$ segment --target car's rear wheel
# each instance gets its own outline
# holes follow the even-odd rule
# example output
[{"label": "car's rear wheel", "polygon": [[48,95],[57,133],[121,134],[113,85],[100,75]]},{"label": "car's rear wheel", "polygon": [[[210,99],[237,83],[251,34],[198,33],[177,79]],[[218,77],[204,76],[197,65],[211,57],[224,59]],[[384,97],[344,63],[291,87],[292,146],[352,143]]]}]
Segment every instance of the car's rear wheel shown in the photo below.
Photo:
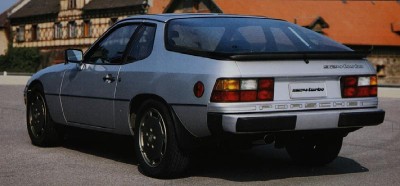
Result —
[{"label": "car's rear wheel", "polygon": [[45,98],[41,86],[34,86],[30,91],[28,95],[27,104],[27,127],[30,138],[33,144],[39,146],[45,147],[50,146],[55,146],[60,144],[62,140],[63,135],[63,131],[53,122],[50,116]]},{"label": "car's rear wheel", "polygon": [[179,149],[175,133],[174,124],[169,109],[162,103],[154,100],[150,100],[143,103],[138,112],[135,124],[135,151],[138,161],[139,170],[144,174],[151,177],[162,178],[170,178],[180,176],[188,165],[189,159],[187,155],[186,155]]},{"label": "car's rear wheel", "polygon": [[316,136],[308,135],[296,135],[292,137],[286,145],[286,149],[291,158],[298,164],[318,166],[324,165],[329,163],[333,161],[338,155],[342,146],[343,137],[338,135],[320,135]]}]

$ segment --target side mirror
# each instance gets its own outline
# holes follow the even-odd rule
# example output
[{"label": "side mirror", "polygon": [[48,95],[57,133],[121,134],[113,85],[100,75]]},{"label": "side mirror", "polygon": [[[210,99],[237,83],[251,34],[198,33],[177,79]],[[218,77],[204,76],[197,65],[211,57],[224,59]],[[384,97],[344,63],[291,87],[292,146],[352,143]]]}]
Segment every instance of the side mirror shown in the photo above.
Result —
[{"label": "side mirror", "polygon": [[83,60],[83,54],[82,50],[74,49],[68,49],[66,50],[65,51],[65,64],[70,63],[81,63]]}]

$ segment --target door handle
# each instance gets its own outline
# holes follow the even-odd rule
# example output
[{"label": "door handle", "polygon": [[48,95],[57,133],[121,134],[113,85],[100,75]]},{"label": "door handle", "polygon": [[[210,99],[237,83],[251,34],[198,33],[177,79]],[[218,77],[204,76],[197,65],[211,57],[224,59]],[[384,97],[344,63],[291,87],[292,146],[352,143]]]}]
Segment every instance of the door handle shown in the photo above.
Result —
[{"label": "door handle", "polygon": [[103,77],[103,81],[107,83],[111,83],[115,81],[115,77],[112,76],[112,74],[107,74],[107,75]]}]

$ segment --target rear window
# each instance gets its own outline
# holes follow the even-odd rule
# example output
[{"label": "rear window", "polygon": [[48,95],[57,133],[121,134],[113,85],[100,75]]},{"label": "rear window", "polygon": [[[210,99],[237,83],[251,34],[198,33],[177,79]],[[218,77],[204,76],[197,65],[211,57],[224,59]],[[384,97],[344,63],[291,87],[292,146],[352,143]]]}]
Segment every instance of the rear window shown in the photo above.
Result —
[{"label": "rear window", "polygon": [[201,52],[205,53],[228,54],[236,55],[245,54],[282,53],[297,53],[320,52],[341,52],[352,51],[351,49],[320,34],[305,28],[284,21],[259,18],[229,18],[231,17],[217,18],[202,18],[176,19],[169,21],[166,33],[166,46],[168,50],[186,53],[196,53]]}]

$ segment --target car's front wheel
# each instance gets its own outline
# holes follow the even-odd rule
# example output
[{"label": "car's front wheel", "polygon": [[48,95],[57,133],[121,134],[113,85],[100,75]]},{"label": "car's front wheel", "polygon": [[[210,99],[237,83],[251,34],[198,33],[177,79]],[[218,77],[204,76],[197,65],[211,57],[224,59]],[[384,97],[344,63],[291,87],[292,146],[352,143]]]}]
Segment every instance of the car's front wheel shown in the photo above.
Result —
[{"label": "car's front wheel", "polygon": [[41,86],[34,86],[29,92],[27,102],[27,127],[30,138],[33,144],[37,146],[47,147],[48,146],[55,146],[60,144],[62,140],[63,136],[63,132],[60,127],[55,123],[53,121],[50,116],[45,98]]},{"label": "car's front wheel", "polygon": [[162,178],[170,178],[180,176],[188,165],[189,160],[188,156],[181,151],[178,146],[174,128],[174,124],[169,109],[161,102],[153,100],[150,100],[143,103],[138,112],[135,124],[135,151],[139,166],[139,170],[144,174],[151,177]]},{"label": "car's front wheel", "polygon": [[289,142],[286,145],[286,149],[291,158],[297,163],[301,164],[319,166],[327,164],[333,161],[338,155],[341,149],[342,145],[343,137],[339,135],[320,135],[316,136],[310,135],[296,135],[291,137]]}]

